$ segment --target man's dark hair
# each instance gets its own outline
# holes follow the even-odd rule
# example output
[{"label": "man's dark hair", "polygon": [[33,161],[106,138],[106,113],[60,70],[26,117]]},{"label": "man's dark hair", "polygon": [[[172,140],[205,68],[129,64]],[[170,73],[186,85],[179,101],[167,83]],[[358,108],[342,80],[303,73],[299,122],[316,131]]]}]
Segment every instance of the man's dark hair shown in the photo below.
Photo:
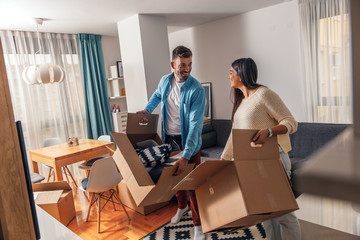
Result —
[{"label": "man's dark hair", "polygon": [[192,53],[190,49],[186,47],[180,45],[180,46],[177,47],[173,50],[172,55],[172,60],[176,59],[178,57],[183,58],[187,58],[192,57]]}]

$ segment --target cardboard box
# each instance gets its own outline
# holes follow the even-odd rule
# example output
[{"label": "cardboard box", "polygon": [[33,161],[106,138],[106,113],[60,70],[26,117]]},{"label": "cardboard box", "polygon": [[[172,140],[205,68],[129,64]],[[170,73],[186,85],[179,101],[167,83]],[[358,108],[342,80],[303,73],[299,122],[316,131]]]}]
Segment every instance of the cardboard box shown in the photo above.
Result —
[{"label": "cardboard box", "polygon": [[142,207],[138,207],[135,202],[129,190],[125,181],[123,180],[119,183],[118,188],[119,186],[119,195],[120,199],[124,205],[143,215],[146,215],[165,206],[169,204],[169,202],[158,203],[156,204]]},{"label": "cardboard box", "polygon": [[174,189],[179,190],[188,190],[195,189],[203,231],[208,232],[221,229],[238,227],[245,228],[256,224],[268,219],[280,216],[298,209],[298,206],[290,186],[288,179],[281,162],[278,147],[277,138],[273,137],[267,140],[265,144],[261,147],[252,147],[250,143],[257,130],[242,130],[234,129],[233,132],[234,161],[223,161],[219,160],[207,161],[201,164],[180,182]]},{"label": "cardboard box", "polygon": [[164,168],[164,169],[157,183],[155,184],[146,170],[135,150],[136,143],[149,139],[155,140],[158,144],[162,144],[162,142],[156,131],[158,119],[158,115],[148,114],[134,114],[128,113],[126,133],[120,133],[110,132],[117,145],[117,148],[113,156],[115,162],[124,180],[127,184],[129,190],[137,206],[141,207],[169,201],[176,193],[176,190],[172,190],[174,186],[184,178],[194,168],[194,164],[188,164],[184,172],[178,176],[173,176],[176,170],[173,166]]},{"label": "cardboard box", "polygon": [[71,187],[69,185],[66,181],[62,181],[58,182],[42,183],[32,184],[34,195],[37,195],[35,202],[36,204],[55,218],[63,224],[67,226],[76,215],[73,196]]}]

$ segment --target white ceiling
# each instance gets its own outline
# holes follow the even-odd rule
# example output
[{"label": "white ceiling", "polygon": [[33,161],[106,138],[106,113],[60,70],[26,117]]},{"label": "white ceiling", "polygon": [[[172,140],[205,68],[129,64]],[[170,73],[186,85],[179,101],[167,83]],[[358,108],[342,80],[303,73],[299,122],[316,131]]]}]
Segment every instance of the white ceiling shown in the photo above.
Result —
[{"label": "white ceiling", "polygon": [[0,30],[10,30],[33,31],[37,30],[31,20],[34,18],[43,18],[47,20],[43,24],[38,30],[42,32],[71,33],[90,33],[104,35],[117,36],[117,22],[138,13],[143,14],[155,14],[165,17],[168,25],[169,32],[175,31],[185,28],[216,20],[238,14],[259,9],[284,2],[287,0],[183,0],[179,1],[171,0],[0,0]]}]

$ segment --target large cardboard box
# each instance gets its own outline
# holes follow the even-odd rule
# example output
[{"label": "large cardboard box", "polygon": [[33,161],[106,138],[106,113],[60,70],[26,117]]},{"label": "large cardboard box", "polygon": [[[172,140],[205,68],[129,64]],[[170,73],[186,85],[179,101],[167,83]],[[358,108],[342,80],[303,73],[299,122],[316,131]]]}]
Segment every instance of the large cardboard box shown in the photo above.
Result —
[{"label": "large cardboard box", "polygon": [[57,182],[43,183],[32,184],[33,191],[36,196],[35,201],[36,204],[47,212],[63,224],[67,226],[70,222],[76,215],[73,196],[71,187],[69,185],[65,180],[61,182]]},{"label": "large cardboard box", "polygon": [[141,207],[169,201],[174,196],[177,191],[172,188],[183,179],[194,168],[194,164],[188,164],[186,170],[180,175],[174,176],[176,169],[174,166],[164,168],[164,169],[157,183],[155,184],[146,170],[135,150],[136,143],[146,140],[151,139],[162,145],[162,141],[156,132],[158,120],[158,115],[150,114],[136,114],[128,113],[126,133],[120,133],[110,132],[117,145],[117,149],[113,155],[114,160],[124,180],[127,184],[129,190],[137,206]]},{"label": "large cardboard box", "polygon": [[280,160],[277,138],[273,137],[267,140],[265,144],[261,147],[252,147],[250,143],[257,130],[236,130],[232,131],[233,135],[234,155],[234,161],[223,161],[219,160],[207,161],[201,164],[182,180],[174,189],[179,190],[186,190],[195,189],[203,231],[206,232],[228,228],[232,228],[236,227],[243,228],[254,225],[268,219],[280,216],[298,209],[297,203],[293,194],[286,174]]},{"label": "large cardboard box", "polygon": [[143,215],[146,215],[159,209],[169,204],[169,202],[158,203],[153,205],[146,206],[140,207],[137,206],[129,190],[125,181],[123,179],[119,184],[118,186],[120,199],[124,205]]}]

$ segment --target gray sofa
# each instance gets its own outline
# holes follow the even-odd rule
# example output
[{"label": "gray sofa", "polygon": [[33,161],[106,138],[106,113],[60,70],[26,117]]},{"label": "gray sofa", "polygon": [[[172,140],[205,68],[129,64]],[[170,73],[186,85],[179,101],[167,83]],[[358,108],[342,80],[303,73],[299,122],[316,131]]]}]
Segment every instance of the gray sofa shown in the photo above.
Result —
[{"label": "gray sofa", "polygon": [[[298,122],[298,130],[294,134],[290,135],[292,149],[289,153],[292,167],[291,179],[292,181],[294,194],[297,198],[301,194],[296,187],[296,179],[298,170],[302,163],[306,161],[311,154],[324,145],[350,125],[344,124],[311,123],[303,122]],[[204,124],[202,135],[202,152],[201,150],[202,160],[211,159],[220,159],[221,154],[231,131],[232,124],[230,120],[213,120],[209,123]]]},{"label": "gray sofa", "polygon": [[220,159],[220,157],[225,146],[228,138],[230,134],[232,127],[232,122],[229,120],[212,120],[211,122],[204,124],[202,135],[202,147],[201,156],[208,158],[216,159]]}]

